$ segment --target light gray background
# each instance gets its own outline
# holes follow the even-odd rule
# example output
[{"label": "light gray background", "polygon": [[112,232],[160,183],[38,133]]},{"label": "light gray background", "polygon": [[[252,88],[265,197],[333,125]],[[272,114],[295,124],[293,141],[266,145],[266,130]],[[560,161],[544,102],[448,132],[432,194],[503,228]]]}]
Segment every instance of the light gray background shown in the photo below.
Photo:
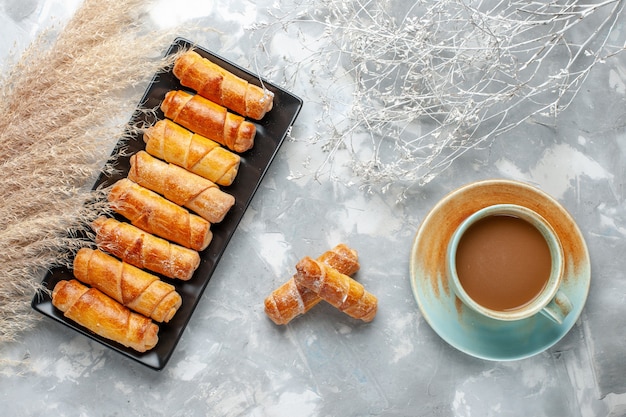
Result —
[{"label": "light gray background", "polygon": [[[219,416],[360,416],[364,415],[431,416],[626,416],[626,285],[625,128],[626,59],[623,54],[594,69],[579,96],[553,127],[527,123],[484,149],[469,152],[433,182],[412,192],[399,204],[394,194],[371,193],[323,178],[317,181],[312,173],[326,155],[306,140],[315,133],[320,91],[303,81],[289,87],[306,102],[291,134],[293,139],[285,142],[226,251],[167,368],[157,373],[129,360],[46,318],[17,343],[0,347],[0,357],[6,361],[0,369],[0,409],[3,415],[114,416],[118,415]],[[430,208],[448,192],[468,182],[488,178],[507,178],[530,182],[554,196],[576,219],[588,244],[592,263],[592,283],[588,302],[576,327],[552,349],[524,361],[495,363],[469,357],[446,345],[422,319],[410,289],[408,268],[409,252],[416,229]],[[358,249],[362,267],[357,278],[379,298],[379,314],[371,324],[360,323],[323,304],[286,327],[277,327],[263,315],[263,297],[289,277],[297,260],[305,255],[316,256],[341,241]],[[241,0],[214,5],[210,2],[159,2],[151,17],[156,25],[167,26],[192,21],[220,30],[196,34],[198,43],[253,71],[260,33],[248,30],[253,22],[268,20],[267,8],[276,13],[281,2]],[[33,35],[56,19],[68,19],[79,2],[0,0],[0,60],[26,46]],[[281,55],[281,39],[265,44],[270,62]]]}]

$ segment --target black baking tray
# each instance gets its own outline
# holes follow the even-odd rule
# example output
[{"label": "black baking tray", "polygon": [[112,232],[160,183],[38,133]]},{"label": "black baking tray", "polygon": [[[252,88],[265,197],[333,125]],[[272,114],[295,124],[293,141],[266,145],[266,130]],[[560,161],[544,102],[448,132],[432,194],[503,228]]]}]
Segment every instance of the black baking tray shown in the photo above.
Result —
[{"label": "black baking tray", "polygon": [[[303,103],[299,97],[264,79],[263,86],[274,93],[274,107],[261,121],[248,120],[255,124],[257,129],[253,148],[241,154],[239,171],[233,184],[222,189],[235,197],[235,203],[222,222],[212,225],[213,238],[209,246],[200,253],[201,262],[193,277],[188,281],[162,279],[173,284],[183,299],[182,305],[169,323],[159,325],[159,341],[153,349],[143,354],[97,335],[65,317],[62,312],[52,305],[50,294],[44,291],[37,292],[32,301],[32,307],[37,311],[134,360],[155,370],[163,369],[174,351],[216,267],[262,180],[299,113]],[[142,123],[149,125],[165,117],[159,109],[154,113],[139,110],[144,109],[157,109],[168,91],[178,89],[193,92],[182,86],[171,69],[155,74],[138,106],[138,110],[131,120],[131,124]],[[93,188],[105,187],[126,176],[130,167],[129,156],[145,148],[142,135],[138,133],[119,141],[113,156],[122,148],[127,151],[113,160],[117,169],[113,175],[101,174]],[[251,83],[261,85],[259,76],[183,38],[176,38],[165,54],[174,54],[182,48],[192,48],[202,56]],[[43,279],[43,286],[51,291],[58,281],[74,278],[69,268],[59,267],[50,271]]]}]

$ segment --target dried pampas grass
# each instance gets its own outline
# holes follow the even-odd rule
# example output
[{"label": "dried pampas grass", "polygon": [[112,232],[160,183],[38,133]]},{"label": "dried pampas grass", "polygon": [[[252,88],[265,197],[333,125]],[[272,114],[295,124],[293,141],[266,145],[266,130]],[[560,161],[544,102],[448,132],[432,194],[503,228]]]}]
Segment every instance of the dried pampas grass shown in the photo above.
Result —
[{"label": "dried pampas grass", "polygon": [[163,57],[163,52],[173,38],[170,34],[149,32],[141,23],[146,10],[146,2],[141,0],[86,0],[60,33],[46,32],[33,42],[0,81],[0,216],[0,342],[14,341],[19,333],[33,325],[37,316],[31,312],[30,303],[46,270],[69,261],[74,250],[81,245],[81,239],[71,238],[104,209],[96,192],[91,191],[91,187],[116,142],[123,136],[130,118],[153,74],[171,64],[171,58]]}]

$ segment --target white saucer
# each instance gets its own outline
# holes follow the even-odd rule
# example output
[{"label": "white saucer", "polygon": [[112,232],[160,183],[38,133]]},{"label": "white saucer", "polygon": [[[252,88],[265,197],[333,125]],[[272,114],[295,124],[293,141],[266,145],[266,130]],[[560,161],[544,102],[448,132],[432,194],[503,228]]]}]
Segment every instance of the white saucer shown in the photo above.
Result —
[{"label": "white saucer", "polygon": [[[436,333],[450,345],[474,357],[490,360],[502,361],[522,359],[542,352],[557,343],[574,325],[583,309],[590,287],[590,261],[586,244],[578,227],[570,215],[558,202],[542,191],[525,183],[507,180],[488,180],[469,184],[447,195],[430,211],[418,229],[412,246],[410,262],[410,276],[413,292],[423,316]],[[565,276],[561,287],[572,303],[573,308],[562,324],[558,325],[541,315],[515,322],[503,322],[484,317],[465,307],[451,290],[446,273],[445,256],[449,239],[456,228],[467,216],[484,207],[501,203],[517,204],[533,209],[544,217],[554,228],[562,243],[565,257]]]}]

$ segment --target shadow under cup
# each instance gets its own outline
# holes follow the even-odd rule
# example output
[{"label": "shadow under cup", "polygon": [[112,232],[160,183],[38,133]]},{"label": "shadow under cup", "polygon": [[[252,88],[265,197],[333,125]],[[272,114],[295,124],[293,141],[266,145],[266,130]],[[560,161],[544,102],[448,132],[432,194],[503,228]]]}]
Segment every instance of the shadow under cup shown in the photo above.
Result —
[{"label": "shadow under cup", "polygon": [[464,220],[453,234],[447,249],[446,264],[453,289],[457,297],[469,308],[489,318],[508,321],[525,319],[540,312],[560,325],[571,309],[571,303],[559,289],[564,271],[562,246],[555,232],[542,216],[525,207],[511,204],[499,204],[486,207],[474,213]]}]

